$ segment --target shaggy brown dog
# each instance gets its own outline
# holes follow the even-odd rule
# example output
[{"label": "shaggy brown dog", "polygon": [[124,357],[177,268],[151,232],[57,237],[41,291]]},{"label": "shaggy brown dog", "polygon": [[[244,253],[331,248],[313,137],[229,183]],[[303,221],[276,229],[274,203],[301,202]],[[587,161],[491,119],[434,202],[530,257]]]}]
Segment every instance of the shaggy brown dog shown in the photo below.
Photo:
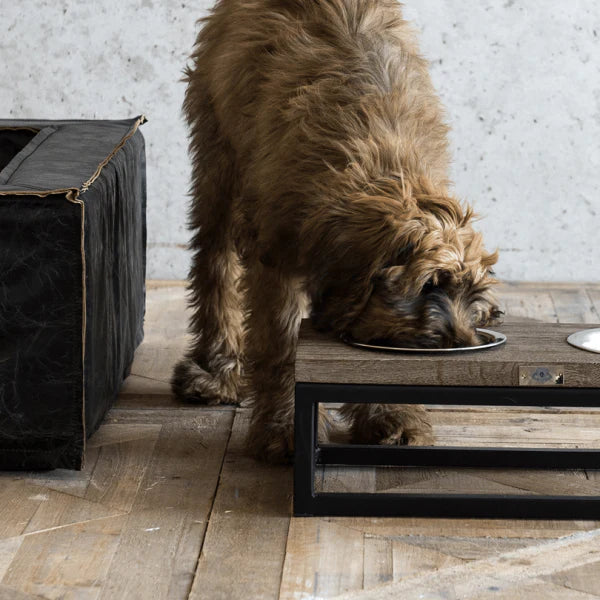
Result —
[{"label": "shaggy brown dog", "polygon": [[[275,462],[289,458],[293,449],[294,355],[300,320],[308,311],[317,327],[364,341],[387,340],[406,345],[434,347],[478,343],[474,327],[488,323],[499,312],[488,292],[495,255],[484,252],[481,236],[470,227],[472,214],[449,195],[447,125],[416,42],[396,0],[220,0],[204,24],[193,53],[184,108],[190,126],[193,161],[193,201],[191,209],[193,263],[190,275],[193,347],[174,371],[173,388],[178,397],[213,403],[238,403],[243,372],[254,407],[248,443],[256,455]],[[345,409],[355,442],[429,444],[433,436],[422,406],[353,405]]]}]

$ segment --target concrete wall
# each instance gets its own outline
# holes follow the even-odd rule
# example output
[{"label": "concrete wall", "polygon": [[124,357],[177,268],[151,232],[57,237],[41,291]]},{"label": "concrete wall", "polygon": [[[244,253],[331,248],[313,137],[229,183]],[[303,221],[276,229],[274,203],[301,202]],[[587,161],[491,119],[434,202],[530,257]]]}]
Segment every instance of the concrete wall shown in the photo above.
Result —
[{"label": "concrete wall", "polygon": [[[423,52],[432,62],[433,77],[446,104],[453,129],[454,173],[457,193],[475,205],[489,246],[501,248],[500,277],[516,280],[600,281],[600,251],[598,239],[600,203],[600,11],[596,0],[445,0],[406,0],[406,15],[421,28]],[[185,129],[179,114],[184,88],[179,79],[196,34],[195,22],[212,3],[206,0],[98,0],[91,2],[44,0],[0,1],[0,21],[4,33],[0,38],[0,114],[4,117],[122,118],[144,112],[150,120],[143,130],[147,140],[149,196],[149,277],[182,278],[187,270],[185,211],[189,172]]]}]

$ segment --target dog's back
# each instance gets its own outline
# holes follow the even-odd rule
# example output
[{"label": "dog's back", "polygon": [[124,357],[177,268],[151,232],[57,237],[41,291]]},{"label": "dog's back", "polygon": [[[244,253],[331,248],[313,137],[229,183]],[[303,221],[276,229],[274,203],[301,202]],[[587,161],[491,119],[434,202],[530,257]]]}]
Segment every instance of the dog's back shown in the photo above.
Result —
[{"label": "dog's back", "polygon": [[[221,0],[207,19],[199,36],[190,78],[189,97],[194,95],[194,86],[207,86],[223,133],[235,147],[240,173],[260,197],[278,198],[296,188],[306,191],[307,179],[317,177],[330,166],[342,168],[356,151],[373,153],[374,168],[393,169],[398,161],[410,159],[441,183],[447,178],[446,130],[439,103],[431,85],[426,63],[420,58],[413,30],[402,18],[400,4],[395,0]],[[419,156],[397,156],[398,149],[404,146]],[[194,103],[188,102],[188,111],[193,113]],[[285,190],[280,190],[281,179],[285,179]],[[281,172],[282,178],[273,177],[274,172]],[[375,139],[376,148],[368,148]]]}]

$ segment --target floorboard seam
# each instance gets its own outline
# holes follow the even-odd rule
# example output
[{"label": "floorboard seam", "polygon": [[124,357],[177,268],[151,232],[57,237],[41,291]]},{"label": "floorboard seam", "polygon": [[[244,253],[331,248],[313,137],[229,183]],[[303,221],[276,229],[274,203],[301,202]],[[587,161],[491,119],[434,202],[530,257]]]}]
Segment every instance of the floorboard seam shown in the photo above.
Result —
[{"label": "floorboard seam", "polygon": [[[518,585],[526,584],[528,580],[543,577],[547,568],[538,566],[529,578],[525,573],[531,569],[530,556],[541,553],[558,552],[571,549],[580,561],[576,566],[580,567],[589,564],[594,560],[581,561],[581,556],[591,557],[595,554],[600,554],[600,550],[585,550],[586,543],[597,544],[600,539],[600,528],[589,531],[576,533],[553,540],[545,540],[536,544],[490,557],[486,557],[461,565],[442,568],[430,573],[411,575],[400,581],[377,586],[375,589],[350,591],[333,597],[337,600],[361,600],[365,598],[374,598],[376,593],[378,598],[389,598],[394,595],[401,596],[403,592],[410,591],[412,586],[419,586],[430,591],[453,586],[459,576],[463,581],[467,578],[494,577],[509,584]],[[493,566],[506,565],[514,571],[494,575],[487,573]],[[566,566],[565,571],[574,568],[573,566]]]},{"label": "floorboard seam", "polygon": [[553,580],[551,575],[549,576],[545,576],[539,579],[545,582],[550,583],[555,586],[563,588],[566,590],[572,591],[579,592],[590,595],[592,597],[596,598],[600,598],[600,595],[597,594],[586,589],[583,589],[571,586],[565,583],[559,583]]},{"label": "floorboard seam", "polygon": [[[125,514],[130,514],[143,482],[147,471],[151,463],[154,452],[162,431],[162,424],[160,429],[159,429],[154,437],[154,442],[151,447],[149,453],[149,459],[146,463],[141,473],[138,481],[138,485],[132,497],[131,505],[127,511],[119,507],[115,507],[109,503],[105,504],[97,503],[110,508],[121,511]],[[92,472],[88,486],[86,489],[86,495],[93,478],[93,472]],[[99,457],[104,446],[100,446]],[[85,500],[90,501],[86,497]],[[118,442],[121,443],[128,443],[126,442]],[[146,437],[141,439],[147,439]]]},{"label": "floorboard seam", "polygon": [[215,502],[217,497],[221,481],[223,469],[228,452],[233,430],[233,426],[238,409],[237,408],[233,411],[233,416],[231,420],[228,436],[219,469],[219,472],[210,507],[208,513],[203,537],[196,562],[195,572],[185,598],[189,599],[194,585],[199,568],[199,564],[201,559],[203,550],[211,520]]},{"label": "floorboard seam", "polygon": [[[85,524],[102,520],[118,518],[129,515],[125,512],[121,512],[120,514],[112,515],[79,521],[71,523],[48,528],[38,530],[30,532],[24,533],[18,536],[10,536],[13,537],[31,536],[35,535],[75,526]],[[9,538],[3,538],[6,539],[11,539]]]},{"label": "floorboard seam", "polygon": [[[530,493],[532,495],[546,495],[546,493],[538,491],[522,485],[504,483],[493,476],[485,475],[476,475],[475,477],[486,480],[504,486],[509,487],[513,489],[522,491]],[[583,469],[572,469],[570,470],[554,470],[551,472],[559,475],[570,474],[574,474],[580,472],[584,474],[588,480],[587,475]],[[568,496],[568,494],[559,494],[561,495]],[[513,474],[509,471],[508,475]]]},{"label": "floorboard seam", "polygon": [[554,314],[554,322],[559,323],[561,323],[561,319],[560,319],[555,300],[553,296],[551,290],[548,294],[553,308]]},{"label": "floorboard seam", "polygon": [[585,294],[587,298],[590,303],[591,310],[595,315],[597,318],[600,317],[600,308],[595,306],[596,305],[590,293],[590,290],[587,286],[585,289]]},{"label": "floorboard seam", "polygon": [[277,597],[279,598],[281,597],[283,581],[283,577],[285,566],[286,559],[287,555],[287,544],[289,539],[289,535],[292,519],[294,518],[291,514],[288,520],[288,525],[286,535],[286,544],[281,563],[281,566],[279,578],[280,585],[279,586],[279,591]]},{"label": "floorboard seam", "polygon": [[158,382],[168,384],[170,383],[170,381],[151,377],[137,373],[136,373],[132,371],[130,374],[131,375],[144,379],[149,380],[154,382]]},{"label": "floorboard seam", "polygon": [[[360,533],[366,533],[358,526],[346,525],[341,519],[352,519],[352,517],[315,517],[320,520],[329,523],[335,524]],[[558,533],[555,537],[537,537],[530,535],[520,535],[518,539],[539,541],[541,543],[545,541],[554,541],[571,534]],[[482,536],[466,536],[478,539],[517,539],[512,537],[502,536],[495,535],[496,531],[492,531],[492,535]],[[368,535],[374,537],[385,539],[393,539],[397,537],[403,537],[408,534],[402,534],[398,536],[369,532]],[[440,534],[436,537],[449,538],[463,537],[452,533],[445,535]],[[409,534],[412,535],[430,537],[424,534]],[[593,531],[593,528],[589,530],[582,530],[577,532]],[[575,521],[563,521],[567,524]],[[544,521],[535,521],[536,524]],[[595,520],[589,523],[597,523]]]},{"label": "floorboard seam", "polygon": [[46,600],[45,598],[36,594],[32,594],[28,592],[24,592],[15,587],[4,584],[0,581],[0,593],[6,591],[8,592],[22,594],[22,598],[26,598],[28,600]]},{"label": "floorboard seam", "polygon": [[[47,483],[44,484],[32,482],[28,482],[32,485],[39,487],[49,492],[53,492],[58,494],[67,496],[74,499],[87,501],[100,506],[106,506],[101,504],[77,495],[49,487]],[[31,522],[35,517],[44,504],[44,501],[41,501],[38,506],[28,520],[20,535],[29,535],[36,532],[25,533],[25,531]],[[86,492],[89,485],[89,480],[86,488]],[[119,515],[110,515],[113,516],[121,516]],[[99,517],[103,519],[107,517]],[[18,536],[10,536],[13,537],[20,537]],[[22,481],[26,481],[24,478]],[[91,480],[91,473],[90,478]]]}]

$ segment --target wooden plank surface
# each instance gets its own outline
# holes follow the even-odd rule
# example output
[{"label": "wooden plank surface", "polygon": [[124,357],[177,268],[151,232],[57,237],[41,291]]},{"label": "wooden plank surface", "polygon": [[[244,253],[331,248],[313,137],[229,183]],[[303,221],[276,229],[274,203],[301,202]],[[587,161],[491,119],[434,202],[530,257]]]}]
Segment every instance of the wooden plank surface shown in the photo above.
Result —
[{"label": "wooden plank surface", "polygon": [[581,286],[567,289],[555,289],[550,292],[556,311],[559,322],[566,323],[579,323],[600,324],[600,318],[590,297],[585,287]]},{"label": "wooden plank surface", "polygon": [[[406,577],[397,582],[386,584],[367,590],[346,593],[337,596],[338,600],[395,600],[399,598],[411,600],[423,597],[423,590],[427,591],[427,597],[451,600],[478,599],[491,592],[503,593],[505,598],[522,597],[519,590],[532,581],[535,586],[538,582],[538,578],[550,575],[556,571],[555,556],[560,553],[563,569],[573,569],[596,563],[600,554],[600,530],[595,530],[550,542],[504,553],[494,557],[417,573]],[[586,593],[574,592],[572,596],[567,596],[566,588],[562,588],[563,597],[585,597]],[[551,584],[546,587],[556,592],[555,585]]]},{"label": "wooden plank surface", "polygon": [[189,421],[174,420],[163,425],[153,456],[127,520],[122,529],[119,543],[99,599],[126,598],[169,598],[183,597],[190,588],[208,519],[230,430],[232,413],[222,412],[204,413]]},{"label": "wooden plank surface", "polygon": [[131,374],[124,383],[120,394],[118,406],[124,408],[150,408],[164,406],[177,406],[172,396],[169,384],[173,367],[182,356],[188,343],[185,282],[148,282],[147,288],[148,298],[145,317],[145,336],[142,345],[137,349],[131,370]]},{"label": "wooden plank surface", "polygon": [[501,306],[505,313],[505,322],[509,323],[514,322],[558,322],[558,318],[552,297],[547,285],[541,284],[534,286],[529,286],[521,284],[508,283],[504,283],[498,286],[497,293]]},{"label": "wooden plank surface", "polygon": [[[401,598],[432,597],[464,591],[464,598],[531,598],[535,600],[598,598],[600,560],[595,536],[578,539],[575,551],[569,542],[550,548],[543,545],[560,537],[600,528],[600,521],[527,521],[452,519],[374,519],[362,518],[290,519],[291,469],[261,465],[247,456],[243,445],[249,411],[240,409],[229,441],[235,411],[231,408],[176,404],[169,390],[170,370],[187,345],[185,287],[181,282],[149,282],[145,338],[115,409],[88,445],[83,472],[0,473],[0,600],[32,599],[164,598],[176,600],[191,598],[327,598],[344,593],[361,594],[401,585]],[[431,406],[430,414],[438,439],[449,445],[595,446],[599,442],[600,411],[574,409],[545,409]],[[600,471],[553,473],[534,471],[434,469],[331,469],[316,484],[334,490],[483,490],[543,493],[599,493]],[[499,287],[500,301],[507,309],[507,325],[530,326],[534,321],[598,323],[600,285],[508,284]],[[492,570],[495,590],[484,587]],[[532,557],[514,553],[531,549]]]},{"label": "wooden plank surface", "polygon": [[210,520],[192,589],[190,599],[228,600],[238,598],[258,598],[266,600],[278,598],[291,511],[292,479],[291,467],[284,466],[272,466],[257,462],[248,456],[245,447],[245,435],[248,427],[249,413],[244,409],[238,409],[236,416]]},{"label": "wooden plank surface", "polygon": [[293,519],[290,532],[290,542],[286,547],[285,564],[280,593],[279,600],[298,600],[304,598],[323,598],[335,596],[349,590],[362,589],[363,581],[364,549],[363,533],[340,524],[316,519]]},{"label": "wooden plank surface", "polygon": [[513,387],[519,385],[519,366],[564,366],[565,388],[600,387],[600,355],[582,351],[569,345],[565,339],[573,332],[586,327],[586,325],[540,323],[507,323],[497,329],[507,335],[509,341],[503,346],[489,350],[469,353],[435,354],[431,355],[369,351],[349,346],[331,336],[315,331],[307,321],[303,321],[301,330],[296,361],[296,382],[307,382],[453,386],[484,386]]},{"label": "wooden plank surface", "polygon": [[493,540],[518,539],[529,538],[533,540],[542,540],[553,539],[583,531],[591,531],[600,527],[600,521],[564,520],[560,521],[530,520],[468,519],[448,519],[398,518],[332,517],[327,517],[322,520],[345,524],[345,526],[360,530],[366,534],[385,537],[418,536],[440,538],[481,538]]},{"label": "wooden plank surface", "polygon": [[596,594],[600,596],[600,559],[596,562],[559,571],[546,576],[545,579],[553,583],[568,589],[591,594]]},{"label": "wooden plank surface", "polygon": [[25,538],[24,536],[16,536],[0,540],[0,581],[2,581],[16,554]]},{"label": "wooden plank surface", "polygon": [[152,420],[149,410],[112,410],[105,425],[91,438],[88,451],[97,454],[94,467],[85,473],[65,472],[3,474],[0,487],[0,583],[6,590],[45,598],[93,599],[122,597],[130,599],[163,598],[187,598],[195,571],[233,419],[233,411],[196,408],[183,411],[157,411]]},{"label": "wooden plank surface", "polygon": [[21,592],[13,588],[0,584],[0,600],[39,600],[43,597],[35,595],[35,596]]},{"label": "wooden plank surface", "polygon": [[389,539],[372,536],[363,536],[363,578],[362,585],[363,589],[367,589],[393,581],[394,577],[394,541]]},{"label": "wooden plank surface", "polygon": [[102,581],[105,580],[112,557],[119,543],[119,533],[126,517],[122,515],[103,519],[95,519],[39,532],[26,536],[2,581],[4,585],[30,594],[53,598],[65,597],[86,599],[96,597]]},{"label": "wooden plank surface", "polygon": [[600,286],[586,286],[586,292],[591,304],[592,310],[595,316],[594,318],[596,322],[600,322]]}]

